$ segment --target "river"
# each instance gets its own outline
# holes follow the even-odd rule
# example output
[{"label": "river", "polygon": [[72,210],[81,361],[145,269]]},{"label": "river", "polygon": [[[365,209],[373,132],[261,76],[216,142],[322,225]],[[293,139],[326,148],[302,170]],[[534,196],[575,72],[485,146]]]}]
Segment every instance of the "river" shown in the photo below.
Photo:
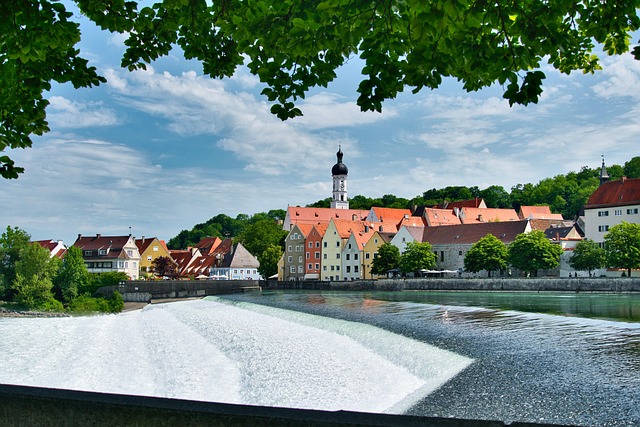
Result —
[{"label": "river", "polygon": [[640,426],[640,295],[552,294],[445,292],[296,292],[288,291],[241,294],[193,301],[149,305],[145,309],[117,315],[47,319],[0,318],[0,383],[28,385],[222,402],[334,410],[338,409],[491,420],[556,423],[589,426]]}]

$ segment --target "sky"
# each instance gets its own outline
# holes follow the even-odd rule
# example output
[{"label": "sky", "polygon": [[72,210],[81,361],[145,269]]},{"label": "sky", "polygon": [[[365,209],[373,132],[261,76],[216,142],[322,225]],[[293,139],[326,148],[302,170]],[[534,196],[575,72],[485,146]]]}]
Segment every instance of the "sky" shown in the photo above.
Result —
[{"label": "sky", "polygon": [[215,80],[203,75],[200,63],[185,60],[177,50],[142,71],[130,72],[119,67],[125,36],[100,31],[84,18],[78,17],[82,31],[81,54],[109,81],[99,87],[75,90],[71,85],[55,85],[46,96],[51,101],[47,114],[51,132],[33,139],[33,148],[6,151],[25,171],[18,180],[0,180],[0,228],[18,227],[28,232],[34,240],[54,239],[71,246],[79,235],[135,235],[169,240],[180,232],[221,213],[234,217],[312,203],[331,196],[331,171],[340,145],[348,168],[348,194],[374,198],[389,194],[410,199],[430,189],[451,186],[504,187],[508,192],[514,186],[580,170],[583,166],[600,167],[602,154],[607,164],[622,164],[640,153],[640,62],[629,55],[602,58],[603,70],[594,75],[562,75],[547,65],[542,68],[547,77],[539,104],[509,107],[500,85],[468,94],[454,79],[445,80],[439,89],[412,94],[411,89],[383,105],[383,113],[362,113],[356,105],[361,63],[355,59],[339,70],[337,80],[326,88],[314,89],[299,105],[305,116],[283,122],[269,112],[271,104],[259,93],[264,86],[243,67],[231,79]]}]

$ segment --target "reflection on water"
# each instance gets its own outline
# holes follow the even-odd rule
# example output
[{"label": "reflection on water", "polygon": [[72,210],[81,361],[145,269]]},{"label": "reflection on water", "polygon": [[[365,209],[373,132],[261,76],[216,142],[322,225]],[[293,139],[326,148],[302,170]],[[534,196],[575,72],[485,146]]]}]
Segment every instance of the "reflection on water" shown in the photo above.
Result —
[{"label": "reflection on water", "polygon": [[372,324],[474,359],[474,364],[407,412],[411,414],[449,417],[549,423],[589,426],[640,426],[640,330],[640,295],[476,292],[295,292],[288,291],[229,297],[332,317]]}]

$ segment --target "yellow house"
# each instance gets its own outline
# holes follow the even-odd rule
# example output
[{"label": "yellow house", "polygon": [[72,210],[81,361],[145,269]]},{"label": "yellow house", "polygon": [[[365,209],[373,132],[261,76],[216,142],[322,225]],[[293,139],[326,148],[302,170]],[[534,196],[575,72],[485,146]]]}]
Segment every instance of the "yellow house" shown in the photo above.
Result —
[{"label": "yellow house", "polygon": [[155,237],[149,238],[145,238],[144,236],[140,239],[136,239],[135,242],[141,257],[140,264],[140,276],[143,273],[150,273],[153,271],[152,264],[155,259],[159,257],[166,257],[173,259],[164,241],[160,240]]},{"label": "yellow house", "polygon": [[375,231],[371,236],[364,246],[363,251],[363,259],[362,266],[363,264],[362,279],[375,279],[383,277],[383,276],[374,275],[371,273],[372,263],[377,253],[380,246],[385,243],[389,243],[396,233],[392,232],[385,232]]}]

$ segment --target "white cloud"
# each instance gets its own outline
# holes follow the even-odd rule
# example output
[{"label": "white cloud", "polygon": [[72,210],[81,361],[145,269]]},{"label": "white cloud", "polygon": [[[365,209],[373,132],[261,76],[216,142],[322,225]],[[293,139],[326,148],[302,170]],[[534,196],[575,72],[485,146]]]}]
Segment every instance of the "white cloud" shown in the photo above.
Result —
[{"label": "white cloud", "polygon": [[605,80],[602,82],[593,86],[593,91],[599,96],[604,98],[623,97],[631,97],[637,100],[640,96],[640,61],[634,59],[630,53],[615,57],[609,57],[603,60],[603,70],[600,72],[603,76]]},{"label": "white cloud", "polygon": [[112,110],[103,106],[102,102],[90,102],[84,103],[70,100],[60,96],[53,96],[49,98],[50,104],[47,108],[47,118],[52,128],[83,128],[101,126],[110,126],[118,124],[119,120],[115,112]]}]

